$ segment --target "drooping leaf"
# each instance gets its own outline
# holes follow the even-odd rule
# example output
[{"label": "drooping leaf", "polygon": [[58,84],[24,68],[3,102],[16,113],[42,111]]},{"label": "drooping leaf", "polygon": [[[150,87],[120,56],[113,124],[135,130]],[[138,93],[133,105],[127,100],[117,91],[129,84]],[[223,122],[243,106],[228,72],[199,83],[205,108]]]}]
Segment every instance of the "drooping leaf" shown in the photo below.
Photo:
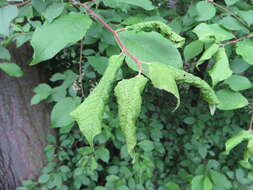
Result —
[{"label": "drooping leaf", "polygon": [[72,112],[70,114],[77,122],[81,131],[84,135],[88,141],[91,146],[93,146],[93,140],[95,136],[101,133],[103,115],[104,111],[104,108],[108,101],[111,90],[112,85],[115,79],[116,75],[122,64],[124,59],[123,55],[119,56],[113,56],[109,59],[109,63],[107,68],[102,78],[99,83],[86,99],[85,98],[84,102],[80,105]]},{"label": "drooping leaf", "polygon": [[224,83],[229,85],[230,88],[235,91],[239,91],[248,89],[252,87],[253,85],[251,81],[246,77],[241,75],[233,75],[227,79]]},{"label": "drooping leaf", "polygon": [[161,34],[166,38],[170,40],[174,43],[175,43],[176,47],[182,47],[185,41],[185,39],[178,34],[172,30],[173,29],[164,23],[159,21],[147,21],[145,22],[141,22],[137,24],[131,25],[125,28],[128,30],[133,30],[136,32],[144,31],[146,32],[155,31]]},{"label": "drooping leaf", "polygon": [[136,128],[135,124],[141,110],[141,94],[147,82],[147,78],[141,75],[139,75],[135,77],[130,79],[125,79],[119,82],[117,85],[115,89],[115,94],[117,98],[117,102],[119,106],[119,119],[122,130],[125,136],[128,150],[129,154],[133,157],[133,151],[136,144]]},{"label": "drooping leaf", "polygon": [[195,41],[194,41],[187,45],[184,49],[184,57],[186,61],[187,61],[195,57],[200,54],[203,50],[203,47],[204,43],[198,40],[197,40]]},{"label": "drooping leaf", "polygon": [[33,61],[32,59],[31,65],[33,65],[51,58],[54,56],[68,44],[74,43],[83,38],[86,32],[91,25],[91,21],[87,15],[79,13],[71,13],[61,17],[57,19],[53,22],[48,24],[44,24],[43,26],[37,28],[34,33],[32,39],[31,43],[34,50]]},{"label": "drooping leaf", "polygon": [[62,128],[71,125],[74,121],[74,120],[69,114],[80,104],[81,100],[79,97],[69,97],[61,100],[56,104],[54,106],[51,113],[51,127],[54,128]]},{"label": "drooping leaf", "polygon": [[37,104],[41,102],[41,101],[45,99],[52,93],[52,89],[49,85],[45,84],[41,84],[39,85],[33,90],[36,94],[31,100],[31,105]]},{"label": "drooping leaf", "polygon": [[206,42],[215,41],[216,43],[221,42],[227,40],[229,40],[235,37],[232,33],[226,30],[217,24],[211,24],[201,23],[193,29],[193,32],[196,33],[196,34],[201,41]]},{"label": "drooping leaf", "polygon": [[105,5],[113,8],[119,8],[125,5],[129,5],[136,6],[142,8],[146,10],[151,10],[155,8],[152,4],[153,3],[149,0],[137,0],[139,1],[133,0],[127,0],[129,1],[121,0],[105,0],[103,1]]},{"label": "drooping leaf", "polygon": [[12,5],[7,5],[9,6],[1,7],[0,10],[0,23],[1,21],[0,28],[0,34],[5,35],[3,36],[8,36],[10,31],[9,26],[10,28],[10,24],[13,19],[18,16],[18,11],[17,7]]},{"label": "drooping leaf", "polygon": [[228,180],[226,176],[221,173],[218,172],[213,170],[210,170],[209,173],[212,181],[217,187],[222,188],[226,190],[229,190],[232,186],[231,182]]},{"label": "drooping leaf", "polygon": [[152,63],[149,67],[149,71],[148,76],[151,80],[154,87],[160,89],[160,90],[164,90],[170,93],[176,97],[177,101],[177,103],[175,109],[176,110],[180,104],[180,98],[177,85],[175,79],[175,75],[171,73],[170,67],[169,67],[165,65],[154,63]]},{"label": "drooping leaf", "polygon": [[249,39],[248,39],[241,41],[236,44],[237,45],[236,50],[236,52],[237,54],[242,56],[242,57],[248,64],[253,65],[253,53],[252,55],[253,47],[253,40]]},{"label": "drooping leaf", "polygon": [[198,15],[197,20],[200,21],[205,21],[209,20],[215,16],[216,12],[216,8],[210,3],[206,1],[199,1],[196,6],[196,8]]},{"label": "drooping leaf", "polygon": [[[163,64],[172,66],[178,68],[182,68],[182,61],[181,56],[179,52],[176,48],[174,44],[160,34],[156,32],[139,32],[137,33],[133,31],[126,31],[119,34],[122,40],[131,53],[136,56],[139,60],[146,62],[158,62]],[[136,64],[131,58],[127,57],[127,64],[133,69],[137,71],[138,71]]]},{"label": "drooping leaf", "polygon": [[227,55],[224,47],[220,47],[216,55],[216,61],[212,68],[208,72],[212,80],[212,83],[213,87],[219,82],[224,80],[228,78],[232,75],[232,72],[229,66],[229,63]]},{"label": "drooping leaf", "polygon": [[15,77],[20,77],[24,74],[23,73],[21,69],[17,64],[8,62],[2,62],[4,63],[0,63],[0,70],[2,70],[8,74],[9,75]]},{"label": "drooping leaf", "polygon": [[232,149],[242,142],[242,141],[251,139],[253,138],[253,134],[249,131],[243,130],[241,131],[236,135],[226,141],[225,145],[226,147],[226,152],[224,152],[228,155]]},{"label": "drooping leaf", "polygon": [[196,67],[197,67],[203,63],[207,60],[211,59],[214,54],[218,51],[219,47],[219,45],[215,43],[211,45],[203,54],[198,61],[196,65]]},{"label": "drooping leaf", "polygon": [[216,93],[218,98],[220,102],[217,107],[221,110],[232,110],[241,108],[247,105],[248,105],[248,101],[241,93],[232,91],[233,90],[225,89],[221,89]]}]

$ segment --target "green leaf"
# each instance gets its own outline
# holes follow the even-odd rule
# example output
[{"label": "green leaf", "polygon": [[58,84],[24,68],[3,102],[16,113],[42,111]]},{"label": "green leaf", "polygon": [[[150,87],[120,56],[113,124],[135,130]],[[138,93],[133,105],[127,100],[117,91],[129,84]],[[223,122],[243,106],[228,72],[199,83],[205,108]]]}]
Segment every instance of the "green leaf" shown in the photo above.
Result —
[{"label": "green leaf", "polygon": [[232,72],[229,66],[229,63],[227,55],[224,47],[220,47],[222,48],[219,48],[217,53],[216,56],[216,61],[212,68],[208,72],[212,80],[212,83],[213,87],[219,82],[224,80],[228,78],[232,75]]},{"label": "green leaf", "polygon": [[50,22],[51,22],[63,12],[64,8],[64,4],[62,3],[54,3],[52,4],[46,8],[46,10],[41,14]]},{"label": "green leaf", "polygon": [[231,90],[227,89],[221,89],[216,93],[218,98],[220,102],[217,107],[221,110],[232,110],[241,108],[247,105],[248,105],[248,101],[243,95],[238,92],[235,92]]},{"label": "green leaf", "polygon": [[210,3],[206,1],[202,1],[198,2],[196,6],[196,10],[198,14],[197,20],[200,21],[205,21],[209,20],[215,16],[216,12],[216,8]]},{"label": "green leaf", "polygon": [[138,146],[140,146],[140,148],[141,148],[146,152],[151,152],[154,148],[154,143],[152,141],[146,140],[144,140],[140,142],[139,141]]},{"label": "green leaf", "polygon": [[51,113],[51,126],[52,128],[56,128],[61,127],[59,128],[65,127],[71,125],[74,121],[74,120],[69,114],[79,105],[81,101],[79,97],[73,97],[75,98],[69,97],[63,99],[56,104],[55,105]]},{"label": "green leaf", "polygon": [[91,64],[91,65],[99,74],[103,75],[108,65],[108,58],[101,56],[88,56],[87,59],[88,59],[88,63]]},{"label": "green leaf", "polygon": [[236,57],[231,63],[231,65],[230,65],[233,72],[234,73],[241,73],[247,70],[251,65],[250,65],[247,63],[242,59],[238,57]]},{"label": "green leaf", "polygon": [[248,31],[246,27],[245,27],[234,18],[230,16],[226,16],[228,17],[223,17],[225,18],[221,19],[219,23],[227,29],[229,30],[242,31],[246,31],[246,32]]},{"label": "green leaf", "polygon": [[215,43],[213,44],[206,50],[205,51],[196,64],[196,68],[197,67],[203,63],[207,60],[211,59],[216,52],[218,51],[219,47],[219,45]]},{"label": "green leaf", "polygon": [[253,137],[252,133],[249,131],[243,130],[241,131],[236,135],[226,141],[225,145],[226,147],[226,152],[224,152],[228,155],[232,149],[242,142],[242,141],[252,139]]},{"label": "green leaf", "polygon": [[239,10],[237,11],[239,16],[249,25],[252,25],[253,23],[253,10],[241,11],[243,10]]},{"label": "green leaf", "polygon": [[186,61],[188,61],[193,58],[200,54],[203,50],[203,47],[204,43],[198,40],[197,40],[195,41],[194,41],[187,45],[184,49],[184,57]]},{"label": "green leaf", "polygon": [[74,43],[83,38],[86,32],[91,25],[91,21],[87,15],[79,13],[71,13],[61,17],[57,19],[53,22],[48,24],[44,24],[43,26],[36,28],[36,29],[33,35],[31,43],[34,50],[33,61],[32,59],[31,66],[38,63],[49,59],[53,57],[67,45],[73,43]]},{"label": "green leaf", "polygon": [[149,67],[149,71],[148,76],[151,80],[154,87],[160,89],[160,90],[164,90],[170,93],[176,97],[177,101],[177,103],[175,109],[176,110],[180,104],[180,98],[177,85],[175,80],[175,76],[171,73],[170,68],[165,65],[154,63],[152,63]]},{"label": "green leaf", "polygon": [[[146,62],[159,62],[163,64],[172,66],[178,68],[182,68],[182,61],[181,56],[179,52],[176,48],[174,44],[160,34],[156,32],[140,32],[136,33],[133,31],[126,31],[119,34],[122,40],[125,44],[126,46],[131,52],[134,55],[140,60]],[[138,71],[138,69],[136,63],[129,57],[127,57],[126,61],[129,66],[133,69],[137,71]]]},{"label": "green leaf", "polygon": [[8,74],[9,75],[15,77],[20,77],[24,74],[23,73],[20,67],[16,64],[15,63],[3,62],[4,63],[0,63],[0,70],[2,70]]},{"label": "green leaf", "polygon": [[155,8],[152,4],[150,0],[137,0],[139,1],[133,0],[127,0],[129,1],[121,0],[105,0],[103,1],[105,5],[113,8],[120,8],[123,4],[123,6],[126,5],[131,5],[136,6],[142,8],[146,10],[151,10]]},{"label": "green leaf", "polygon": [[234,4],[240,0],[225,0],[225,3],[229,6],[233,5]]},{"label": "green leaf", "polygon": [[44,174],[40,176],[38,180],[38,182],[42,184],[47,182],[49,180],[50,176],[48,174]]},{"label": "green leaf", "polygon": [[226,176],[221,173],[218,172],[213,170],[210,170],[209,173],[212,181],[217,187],[226,189],[226,190],[231,188],[232,186],[231,182],[228,180]]},{"label": "green leaf", "polygon": [[52,93],[52,89],[49,85],[45,84],[41,84],[39,85],[33,90],[36,94],[31,100],[31,105],[37,104],[41,102],[41,101],[45,99]]},{"label": "green leaf", "polygon": [[117,85],[115,89],[115,95],[117,98],[117,102],[119,106],[119,119],[121,128],[125,136],[128,150],[128,152],[133,158],[133,151],[136,144],[136,128],[135,124],[138,117],[140,113],[142,100],[141,99],[141,94],[147,82],[147,78],[141,75],[139,75],[135,77],[130,79],[125,79],[119,82]]},{"label": "green leaf", "polygon": [[214,40],[214,41],[218,43],[219,42],[226,41],[224,40],[229,40],[235,37],[232,33],[224,29],[220,26],[217,24],[211,24],[201,23],[193,29],[193,32],[196,33],[196,34],[201,41],[205,42],[209,42]]},{"label": "green leaf", "polygon": [[105,147],[100,147],[100,148],[96,150],[96,156],[99,160],[100,159],[105,162],[108,163],[110,158],[110,154],[108,150],[109,149],[103,148]]},{"label": "green leaf", "polygon": [[206,176],[205,175],[203,182],[203,190],[213,190],[213,185],[209,178]]},{"label": "green leaf", "polygon": [[0,59],[7,60],[9,61],[11,56],[10,55],[9,51],[4,47],[0,46]]},{"label": "green leaf", "polygon": [[165,187],[166,190],[180,190],[180,187],[176,184],[172,182],[170,182],[166,184]]},{"label": "green leaf", "polygon": [[236,50],[236,52],[237,54],[242,56],[242,57],[248,64],[253,65],[253,53],[252,55],[253,47],[253,40],[249,39],[248,39],[241,41],[236,44],[237,45]]},{"label": "green leaf", "polygon": [[1,7],[0,10],[0,22],[1,20],[0,29],[0,34],[5,35],[3,36],[8,36],[10,31],[9,26],[10,28],[10,24],[13,19],[18,16],[18,11],[17,7],[12,5],[7,5],[9,6]]},{"label": "green leaf", "polygon": [[109,60],[109,64],[102,78],[98,84],[95,88],[85,100],[82,104],[77,107],[70,115],[76,120],[82,133],[83,133],[86,138],[91,146],[93,147],[93,140],[95,136],[101,133],[103,115],[104,113],[104,108],[108,101],[112,86],[112,85],[115,80],[117,73],[121,66],[123,62],[124,58],[124,56],[120,55],[122,56],[112,56]]},{"label": "green leaf", "polygon": [[230,88],[235,91],[239,91],[248,89],[252,87],[253,86],[251,81],[246,77],[239,75],[233,75],[227,79],[224,83],[229,85]]},{"label": "green leaf", "polygon": [[191,184],[191,190],[205,190],[203,188],[203,184],[204,176],[203,175],[200,175],[196,176],[192,179]]}]

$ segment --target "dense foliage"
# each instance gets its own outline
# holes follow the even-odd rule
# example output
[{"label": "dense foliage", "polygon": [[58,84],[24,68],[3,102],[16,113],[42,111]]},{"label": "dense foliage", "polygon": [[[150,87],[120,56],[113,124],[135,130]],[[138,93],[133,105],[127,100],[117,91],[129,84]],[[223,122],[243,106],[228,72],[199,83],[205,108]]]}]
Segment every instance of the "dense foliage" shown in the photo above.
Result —
[{"label": "dense foliage", "polygon": [[31,101],[32,105],[45,101],[53,105],[51,116],[51,128],[56,128],[59,133],[57,138],[48,136],[49,145],[44,148],[48,162],[37,181],[24,181],[22,186],[18,190],[48,189],[71,190],[88,189],[93,190],[128,190],[156,189],[161,190],[253,190],[253,173],[251,162],[253,151],[253,137],[250,124],[248,129],[251,111],[250,103],[252,83],[253,45],[253,2],[241,0],[200,1],[184,0],[162,0],[158,1],[142,0],[97,0],[90,2],[39,0],[33,0],[20,3],[1,3],[0,14],[0,35],[3,39],[0,48],[0,58],[6,61],[0,64],[0,69],[15,77],[22,77],[22,68],[12,62],[7,48],[9,43],[15,41],[18,48],[28,41],[35,51],[29,65],[46,64],[52,75],[49,82],[41,84],[34,89],[35,95]]}]

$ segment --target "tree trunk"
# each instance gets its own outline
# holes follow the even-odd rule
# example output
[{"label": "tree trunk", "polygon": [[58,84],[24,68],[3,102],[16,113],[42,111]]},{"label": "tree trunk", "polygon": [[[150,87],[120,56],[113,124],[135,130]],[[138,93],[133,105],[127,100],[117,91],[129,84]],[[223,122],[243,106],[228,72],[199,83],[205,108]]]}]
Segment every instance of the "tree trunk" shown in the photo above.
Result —
[{"label": "tree trunk", "polygon": [[24,77],[18,78],[10,77],[0,70],[0,190],[15,190],[20,184],[22,180],[33,179],[37,177],[44,162],[43,147],[45,144],[45,138],[48,133],[49,120],[47,107],[42,104],[31,106],[30,103],[31,98],[34,94],[32,90],[41,82],[40,76],[41,72],[38,71],[38,67],[33,67],[27,66],[27,64],[31,58],[32,51],[29,45],[25,45],[18,49],[17,50],[12,44],[10,47],[10,51],[13,61],[21,67],[24,73]]}]

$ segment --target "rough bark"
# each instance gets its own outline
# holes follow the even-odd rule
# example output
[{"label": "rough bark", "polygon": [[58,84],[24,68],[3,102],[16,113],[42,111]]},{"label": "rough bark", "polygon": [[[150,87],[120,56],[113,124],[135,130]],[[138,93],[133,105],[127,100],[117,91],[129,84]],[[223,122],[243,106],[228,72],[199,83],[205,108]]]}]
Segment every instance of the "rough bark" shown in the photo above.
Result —
[{"label": "rough bark", "polygon": [[0,190],[15,190],[17,186],[19,186],[22,180],[33,179],[37,177],[44,161],[43,151],[43,147],[45,144],[45,138],[48,133],[49,120],[48,115],[48,110],[46,106],[42,104],[31,106],[30,103],[31,98],[34,94],[32,89],[39,84],[41,80],[40,75],[44,73],[39,72],[38,67],[33,67],[27,66],[27,64],[31,58],[31,49],[27,44],[16,50],[12,45],[10,48],[11,55],[14,62],[21,66],[24,73],[24,77],[18,78],[10,77],[0,70]]}]

